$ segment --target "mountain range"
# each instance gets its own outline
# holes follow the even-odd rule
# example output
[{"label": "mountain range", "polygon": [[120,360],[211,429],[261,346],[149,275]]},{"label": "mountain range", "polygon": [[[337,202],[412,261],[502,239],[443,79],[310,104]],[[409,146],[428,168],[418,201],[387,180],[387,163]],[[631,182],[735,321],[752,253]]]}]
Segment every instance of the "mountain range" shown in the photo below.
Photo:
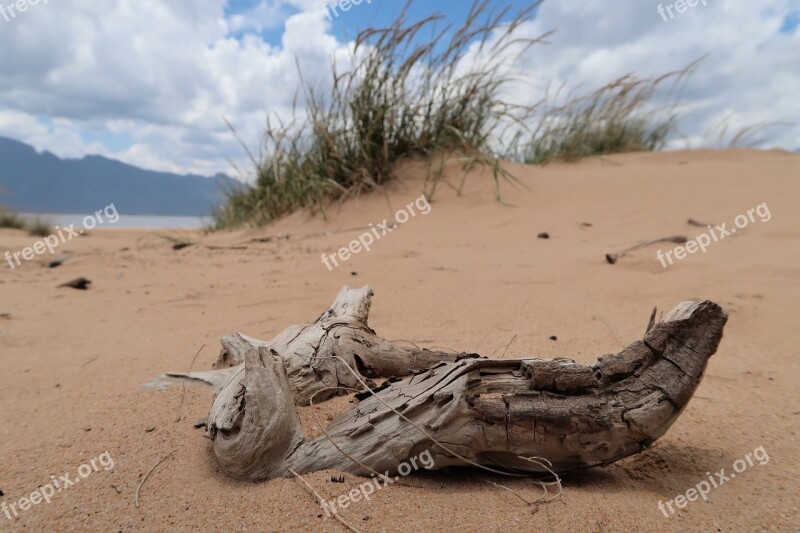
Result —
[{"label": "mountain range", "polygon": [[47,151],[39,153],[30,145],[8,138],[0,137],[0,204],[17,212],[59,214],[67,213],[74,214],[92,213],[113,203],[119,212],[130,215],[175,216],[206,216],[224,200],[224,193],[236,182],[222,175],[207,177],[196,175],[182,175],[147,170],[100,156],[86,156],[81,159],[62,159]]}]

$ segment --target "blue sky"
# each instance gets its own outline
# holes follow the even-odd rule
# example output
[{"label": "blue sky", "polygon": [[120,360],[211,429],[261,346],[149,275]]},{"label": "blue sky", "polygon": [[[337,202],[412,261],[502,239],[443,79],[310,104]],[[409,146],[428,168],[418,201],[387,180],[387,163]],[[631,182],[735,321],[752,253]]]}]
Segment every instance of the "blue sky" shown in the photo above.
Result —
[{"label": "blue sky", "polygon": [[[379,27],[391,24],[407,5],[404,0],[365,0],[359,5],[351,5],[346,12],[336,8],[336,2],[326,2],[319,0],[319,6],[326,6],[326,14],[331,22],[331,33],[343,41],[355,38],[358,31],[371,27]],[[454,23],[458,24],[464,20],[468,11],[468,0],[426,0],[411,3],[407,12],[409,20],[420,20],[434,14],[440,14],[448,16],[442,24]],[[226,7],[225,12],[228,16],[247,13],[258,7],[260,0],[232,0]],[[258,32],[264,40],[278,46],[282,36],[282,26],[276,22],[271,28]],[[529,2],[516,0],[501,3],[496,1],[496,10],[511,6],[515,10],[523,9],[531,4]],[[283,14],[288,15],[299,13],[301,9],[294,6],[285,6]]]},{"label": "blue sky", "polygon": [[[329,21],[322,0],[193,0],[187,3],[158,0],[66,0],[36,5],[8,20],[0,21],[0,133],[64,157],[100,154],[151,169],[207,174],[231,171],[231,161],[246,168],[246,156],[224,122],[229,119],[251,149],[258,150],[267,115],[288,118],[299,81],[297,62],[308,76],[326,80],[331,59],[346,63],[352,41],[359,29],[390,24],[405,3],[398,0],[366,0]],[[789,122],[764,132],[764,147],[800,149],[800,68],[800,0],[709,0],[664,21],[657,9],[673,2],[646,0],[553,0],[542,3],[534,21],[519,28],[521,37],[533,37],[555,30],[547,45],[536,46],[511,67],[532,89],[513,96],[523,103],[539,100],[546,85],[590,89],[631,71],[648,77],[679,68],[708,53],[699,72],[685,85],[681,135],[670,148],[717,146],[725,124],[731,132],[756,123]],[[416,0],[408,15],[414,21],[438,12],[448,17],[439,24],[457,24],[465,18],[469,4],[467,0]],[[492,9],[527,7],[528,2],[490,0]]]}]

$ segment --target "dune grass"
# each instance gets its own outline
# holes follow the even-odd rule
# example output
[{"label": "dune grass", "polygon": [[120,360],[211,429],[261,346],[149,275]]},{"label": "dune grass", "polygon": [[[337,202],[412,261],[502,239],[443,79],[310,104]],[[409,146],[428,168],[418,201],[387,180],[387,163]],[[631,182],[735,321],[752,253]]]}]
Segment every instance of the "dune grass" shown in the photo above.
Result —
[{"label": "dune grass", "polygon": [[34,236],[45,237],[54,233],[53,225],[41,217],[36,217],[30,220],[27,220],[21,216],[1,206],[0,207],[0,228],[20,230],[28,232],[29,235]]},{"label": "dune grass", "polygon": [[[496,13],[490,10],[488,0],[474,0],[465,22],[459,27],[439,27],[440,15],[409,24],[406,19],[409,4],[389,28],[367,30],[357,35],[347,68],[331,64],[332,86],[314,86],[304,81],[297,96],[303,105],[290,122],[269,119],[260,154],[249,153],[256,174],[254,183],[227,191],[227,201],[214,212],[212,229],[218,230],[243,225],[264,225],[289,212],[302,208],[324,216],[328,205],[384,186],[394,178],[395,163],[405,158],[421,158],[429,164],[424,194],[430,199],[442,183],[461,191],[443,179],[445,158],[462,162],[466,170],[482,164],[491,169],[496,197],[501,201],[500,182],[517,182],[502,166],[501,158],[543,165],[554,160],[571,161],[599,154],[661,149],[675,127],[675,116],[650,105],[656,91],[669,82],[684,78],[688,70],[648,80],[626,75],[589,94],[545,111],[545,103],[525,107],[508,103],[503,97],[514,79],[507,68],[530,48],[545,38],[517,38],[518,27],[534,18],[539,1],[513,13],[510,6]],[[497,148],[501,138],[505,148]]]},{"label": "dune grass", "polygon": [[25,230],[27,225],[24,219],[18,215],[0,206],[0,228],[8,229]]},{"label": "dune grass", "polygon": [[[517,39],[513,30],[534,16],[537,2],[511,15],[510,6],[494,14],[486,1],[474,1],[465,22],[458,28],[438,26],[440,15],[414,23],[406,23],[407,7],[389,28],[362,31],[356,39],[349,68],[343,71],[332,64],[333,86],[323,90],[304,83],[302,89],[306,111],[289,123],[270,120],[264,142],[265,158],[251,157],[256,167],[255,185],[229,192],[227,203],[214,213],[216,229],[246,223],[261,225],[299,207],[323,213],[328,202],[353,196],[383,186],[392,179],[395,162],[408,157],[430,158],[442,152],[455,152],[491,163],[490,137],[500,124],[520,121],[520,109],[501,100],[500,91],[509,80],[503,72],[504,60],[521,53],[540,39]],[[479,54],[478,67],[465,71],[459,68],[467,54]],[[511,179],[510,175],[500,172],[496,177]]]},{"label": "dune grass", "polygon": [[[522,162],[533,164],[545,164],[555,161],[574,162],[587,157],[618,153],[662,150],[667,141],[677,130],[677,115],[675,111],[674,89],[694,71],[695,63],[684,69],[668,73],[655,78],[640,78],[632,74],[621,77],[586,95],[571,99],[567,103],[547,110],[537,121],[529,141],[522,150]],[[653,106],[654,95],[661,89],[668,91],[664,105]]]},{"label": "dune grass", "polygon": [[25,230],[26,229],[31,236],[46,237],[55,233],[55,230],[52,223],[44,218],[38,216],[27,222]]}]

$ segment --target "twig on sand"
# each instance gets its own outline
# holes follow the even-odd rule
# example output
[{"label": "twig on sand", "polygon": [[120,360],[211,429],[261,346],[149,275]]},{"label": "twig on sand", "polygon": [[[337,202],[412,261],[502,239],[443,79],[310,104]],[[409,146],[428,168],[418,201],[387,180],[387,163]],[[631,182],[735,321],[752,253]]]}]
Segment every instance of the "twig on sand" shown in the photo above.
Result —
[{"label": "twig on sand", "polygon": [[246,246],[221,246],[205,245],[205,248],[212,250],[247,250],[250,249]]},{"label": "twig on sand", "polygon": [[150,474],[165,460],[178,450],[174,450],[168,454],[161,459],[147,472],[139,483],[136,489],[135,494],[135,507],[139,509],[139,502],[138,498],[140,489]]},{"label": "twig on sand", "polygon": [[100,358],[100,355],[99,355],[92,358],[91,358],[82,364],[81,367],[85,367]]},{"label": "twig on sand", "polygon": [[[311,492],[317,499],[321,506],[326,502],[313,487],[299,474],[292,469],[287,469],[291,473],[303,483],[307,490]],[[349,530],[355,533],[358,533],[358,530],[352,526],[347,522],[334,510],[333,517]]]},{"label": "twig on sand", "polygon": [[606,261],[610,264],[615,264],[619,258],[626,256],[628,253],[638,249],[663,242],[668,242],[678,244],[683,244],[689,241],[687,237],[680,235],[672,236],[649,241],[643,241],[620,252],[615,254],[613,253],[605,254]]},{"label": "twig on sand", "polygon": [[705,224],[701,222],[699,222],[691,218],[689,218],[686,223],[693,226],[706,228],[711,225],[709,224]]}]

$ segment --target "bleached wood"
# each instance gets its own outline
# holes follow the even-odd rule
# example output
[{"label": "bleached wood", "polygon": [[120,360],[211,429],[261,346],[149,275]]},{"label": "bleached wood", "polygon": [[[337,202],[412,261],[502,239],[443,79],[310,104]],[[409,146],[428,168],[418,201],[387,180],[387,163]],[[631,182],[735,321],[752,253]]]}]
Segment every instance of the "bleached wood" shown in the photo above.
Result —
[{"label": "bleached wood", "polygon": [[238,333],[221,338],[222,350],[212,372],[170,372],[158,377],[148,385],[152,387],[164,388],[186,378],[209,385],[218,393],[232,375],[230,368],[241,369],[248,350],[263,348],[281,357],[288,375],[289,387],[295,403],[302,406],[308,405],[311,398],[318,403],[337,395],[348,394],[347,389],[364,390],[363,386],[346,368],[356,369],[364,378],[401,377],[443,361],[455,361],[470,354],[433,351],[393,344],[377,336],[367,324],[373,293],[370,286],[359,289],[342,288],[331,306],[312,324],[290,326],[270,341],[263,341]]},{"label": "bleached wood", "polygon": [[[372,291],[367,287],[356,290],[343,288],[333,305],[313,324],[290,327],[268,343],[241,336],[225,338],[221,362],[242,365],[225,371],[235,373],[215,398],[206,426],[206,435],[214,441],[214,453],[227,474],[240,479],[259,480],[285,475],[289,468],[299,473],[332,468],[367,476],[371,470],[394,473],[401,463],[429,449],[434,459],[434,469],[471,462],[513,472],[536,472],[541,467],[521,457],[538,457],[550,460],[556,473],[604,465],[644,450],[667,431],[694,393],[709,359],[718,347],[727,317],[719,306],[709,301],[681,303],[661,323],[650,323],[644,337],[614,355],[606,355],[590,366],[563,359],[488,360],[473,354],[452,354],[406,348],[377,337],[367,324]],[[305,439],[294,405],[305,405],[316,392],[315,402],[338,391],[325,391],[326,387],[363,388],[361,380],[427,367],[431,367],[387,386],[338,417],[326,429],[327,436]]]}]

